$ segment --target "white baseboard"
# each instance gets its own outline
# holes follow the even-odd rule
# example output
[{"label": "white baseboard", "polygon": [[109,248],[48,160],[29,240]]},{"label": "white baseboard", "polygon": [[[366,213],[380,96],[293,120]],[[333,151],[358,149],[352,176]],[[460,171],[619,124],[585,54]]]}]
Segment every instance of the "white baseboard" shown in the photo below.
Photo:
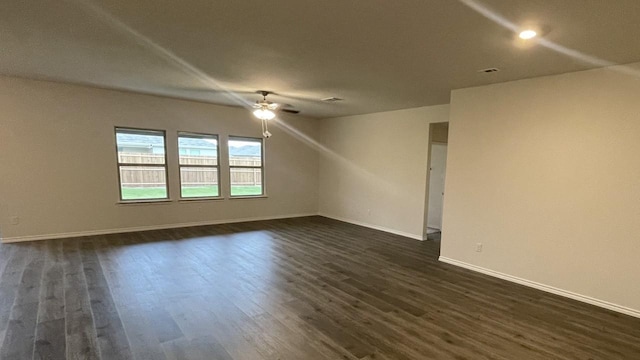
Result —
[{"label": "white baseboard", "polygon": [[312,216],[319,215],[315,213],[308,214],[296,214],[272,216],[232,219],[214,220],[210,221],[183,223],[155,225],[123,228],[95,230],[61,233],[37,235],[2,238],[1,243],[11,243],[31,241],[56,239],[63,238],[70,238],[97,235],[101,235],[132,232],[178,228],[189,227],[224,224],[244,222],[259,221],[292,218]]},{"label": "white baseboard", "polygon": [[380,226],[358,221],[341,217],[330,215],[323,213],[318,213],[317,215],[336,220],[353,224],[389,233],[421,241],[426,240],[422,235],[418,235]]},{"label": "white baseboard", "polygon": [[606,301],[565,290],[551,286],[529,280],[510,275],[456,260],[440,256],[439,261],[498,278],[540,290],[558,295],[614,311],[635,317],[640,318],[640,310],[633,309]]}]

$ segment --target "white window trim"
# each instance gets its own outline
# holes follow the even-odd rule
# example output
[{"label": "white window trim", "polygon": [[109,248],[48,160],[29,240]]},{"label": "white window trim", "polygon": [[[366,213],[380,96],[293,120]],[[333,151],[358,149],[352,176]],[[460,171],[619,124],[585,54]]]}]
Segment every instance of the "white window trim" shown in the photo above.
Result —
[{"label": "white window trim", "polygon": [[[250,137],[244,136],[237,136],[229,135],[227,141],[227,153],[229,174],[229,199],[243,199],[266,198],[267,196],[266,192],[265,169],[265,143],[263,138]],[[231,189],[232,186],[231,181],[231,171],[235,168],[261,169],[261,194],[251,195],[231,195]],[[260,142],[261,150],[261,162],[260,166],[239,166],[231,165],[230,147],[229,144],[232,140],[245,141],[255,141]]]},{"label": "white window trim", "polygon": [[[170,197],[169,182],[168,168],[167,151],[166,130],[136,128],[116,126],[114,129],[114,135],[116,155],[116,166],[118,177],[118,187],[119,199],[118,203],[123,204],[150,203],[161,203],[171,201]],[[164,168],[165,172],[165,179],[166,197],[161,198],[139,199],[123,199],[122,190],[122,180],[120,168],[123,167],[153,167]],[[147,164],[125,163],[120,162],[118,147],[117,133],[144,134],[148,135],[151,134],[156,135],[161,134],[163,138],[164,148],[164,164]]]},{"label": "white window trim", "polygon": [[[178,172],[180,195],[180,201],[191,201],[214,200],[218,200],[223,199],[221,182],[220,153],[220,136],[216,134],[199,133],[182,131],[178,131],[177,134],[178,164]],[[182,173],[181,171],[183,167],[190,168],[214,168],[217,170],[218,196],[213,196],[187,197],[183,197],[182,192]],[[190,165],[186,164],[184,165],[180,163],[180,146],[179,141],[180,137],[188,137],[201,139],[206,138],[216,139],[217,143],[217,165]]]}]

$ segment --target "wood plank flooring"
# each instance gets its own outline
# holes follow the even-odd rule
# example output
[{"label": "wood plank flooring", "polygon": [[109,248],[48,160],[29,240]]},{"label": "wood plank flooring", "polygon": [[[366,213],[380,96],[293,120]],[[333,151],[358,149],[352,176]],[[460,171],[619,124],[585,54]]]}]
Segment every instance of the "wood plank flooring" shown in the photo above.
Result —
[{"label": "wood plank flooring", "polygon": [[437,262],[439,242],[421,242],[320,217],[292,219],[0,245],[0,359],[143,359],[164,360],[185,359],[260,360],[283,359],[606,359],[640,359],[640,320]]}]

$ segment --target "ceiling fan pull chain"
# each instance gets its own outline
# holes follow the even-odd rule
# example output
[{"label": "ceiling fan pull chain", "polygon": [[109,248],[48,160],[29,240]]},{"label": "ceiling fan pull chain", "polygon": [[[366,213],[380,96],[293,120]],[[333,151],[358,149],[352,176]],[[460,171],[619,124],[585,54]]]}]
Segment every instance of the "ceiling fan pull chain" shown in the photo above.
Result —
[{"label": "ceiling fan pull chain", "polygon": [[269,138],[273,135],[268,131],[268,120],[264,119],[262,119],[262,123],[263,137],[268,139]]}]

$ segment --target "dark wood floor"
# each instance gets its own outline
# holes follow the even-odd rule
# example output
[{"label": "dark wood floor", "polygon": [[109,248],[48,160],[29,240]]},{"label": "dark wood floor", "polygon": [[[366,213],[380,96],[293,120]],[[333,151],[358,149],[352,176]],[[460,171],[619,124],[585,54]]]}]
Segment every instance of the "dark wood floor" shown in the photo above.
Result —
[{"label": "dark wood floor", "polygon": [[438,243],[417,241],[319,217],[306,218],[14,244],[0,245],[0,359],[11,359],[271,359],[640,359],[640,319],[632,318],[437,262]]}]

